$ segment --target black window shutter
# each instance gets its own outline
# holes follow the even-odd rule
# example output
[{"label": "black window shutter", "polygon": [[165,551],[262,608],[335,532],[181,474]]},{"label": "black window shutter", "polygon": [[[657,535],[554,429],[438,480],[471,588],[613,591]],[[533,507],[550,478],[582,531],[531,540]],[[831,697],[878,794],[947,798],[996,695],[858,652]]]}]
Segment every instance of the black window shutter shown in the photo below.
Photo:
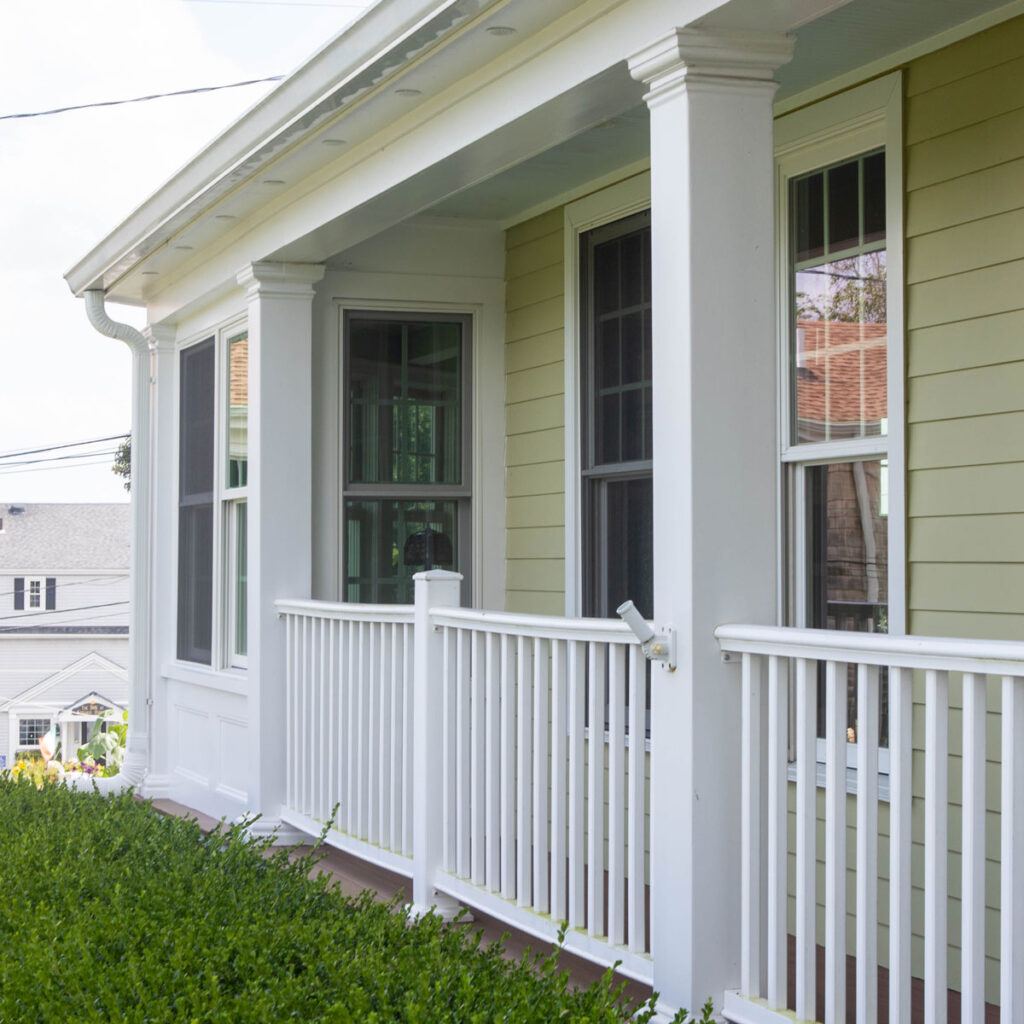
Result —
[{"label": "black window shutter", "polygon": [[14,610],[24,610],[25,604],[24,587],[25,581],[23,577],[16,577],[14,580]]},{"label": "black window shutter", "polygon": [[54,610],[56,607],[56,578],[52,577],[46,577],[46,589],[45,606],[46,610]]}]

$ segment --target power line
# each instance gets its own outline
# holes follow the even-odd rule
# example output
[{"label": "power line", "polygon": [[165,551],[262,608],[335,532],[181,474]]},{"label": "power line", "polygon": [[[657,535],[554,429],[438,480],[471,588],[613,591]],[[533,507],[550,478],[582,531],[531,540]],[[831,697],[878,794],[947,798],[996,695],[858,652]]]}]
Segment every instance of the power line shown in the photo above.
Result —
[{"label": "power line", "polygon": [[144,102],[164,98],[191,95],[258,84],[283,80],[284,74],[262,78],[220,85],[194,88],[117,100],[105,101],[74,105],[40,111],[0,115],[0,120],[35,118],[81,110]]},{"label": "power line", "polygon": [[38,459],[32,459],[14,462],[8,462],[0,461],[0,471],[16,467],[84,459],[96,457],[115,455],[118,449],[92,451]]},{"label": "power line", "polygon": [[109,441],[126,439],[130,436],[127,432],[122,434],[114,435],[38,448],[0,453],[0,460],[26,455],[36,454],[69,448],[101,443]]},{"label": "power line", "polygon": [[[59,584],[62,591],[74,586],[85,585],[106,586],[129,579],[128,573],[124,572],[114,576],[98,576]],[[24,578],[45,578],[46,572],[35,576],[32,572],[23,571]],[[15,594],[14,590],[0,593],[0,598],[11,597]],[[65,609],[56,609],[60,612]]]},{"label": "power line", "polygon": [[79,468],[84,468],[103,465],[110,466],[110,460],[108,456],[92,461],[86,461],[76,462],[73,466],[56,465],[49,463],[22,468],[0,466],[0,475],[15,475],[45,471],[67,471]]},{"label": "power line", "polygon": [[0,621],[17,620],[25,620],[41,615],[48,615],[52,618],[56,612],[64,614],[75,612],[88,611],[101,608],[109,608],[129,604],[128,599],[114,602],[69,608],[47,610],[43,609],[33,612],[28,612],[12,615],[0,616]]}]

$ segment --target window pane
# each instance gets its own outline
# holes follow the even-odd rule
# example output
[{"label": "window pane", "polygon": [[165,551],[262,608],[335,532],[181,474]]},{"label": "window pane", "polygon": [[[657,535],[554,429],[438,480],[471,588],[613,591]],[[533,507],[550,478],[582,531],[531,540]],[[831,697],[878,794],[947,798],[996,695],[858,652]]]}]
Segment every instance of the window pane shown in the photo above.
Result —
[{"label": "window pane", "polygon": [[243,487],[247,486],[248,379],[248,341],[247,332],[228,339],[228,377],[227,456],[226,479],[228,488]]},{"label": "window pane", "polygon": [[179,511],[178,633],[177,654],[180,659],[207,664],[211,664],[212,642],[212,625],[213,503],[183,505]]},{"label": "window pane", "polygon": [[883,153],[877,153],[863,159],[863,194],[864,200],[863,223],[863,240],[865,244],[883,239],[885,235],[885,165]]},{"label": "window pane", "polygon": [[587,612],[604,617],[614,617],[616,607],[631,598],[644,617],[649,618],[653,615],[653,515],[652,478],[648,477],[609,481],[598,488],[596,498],[604,507],[600,511],[601,529],[599,563],[604,569],[603,601]]},{"label": "window pane", "polygon": [[[813,628],[863,632],[888,632],[887,466],[884,460],[868,460],[807,467],[809,572],[807,622]],[[856,666],[847,667],[848,740],[857,738]],[[819,681],[819,735],[824,735],[824,676]],[[881,740],[887,744],[887,702],[882,699]]]},{"label": "window pane", "polygon": [[234,575],[233,585],[234,589],[233,599],[234,619],[234,654],[243,656],[247,655],[247,502],[239,502],[235,505],[234,516],[235,520],[233,561]]},{"label": "window pane", "polygon": [[809,442],[883,435],[887,416],[886,353],[887,334],[886,311],[886,252],[880,250],[805,269],[796,272],[795,384],[797,412],[796,441]]},{"label": "window pane", "polygon": [[26,718],[19,721],[19,737],[18,742],[19,746],[29,746],[38,744],[39,739],[50,729],[50,718]]},{"label": "window pane", "polygon": [[346,501],[345,564],[345,601],[370,603],[412,603],[414,598],[413,575],[425,569],[436,568],[458,570],[458,502],[454,500],[433,501],[359,500]]},{"label": "window pane", "polygon": [[211,339],[182,351],[180,363],[180,427],[179,446],[181,498],[212,494],[213,489],[214,415],[214,392],[215,384],[214,339]]},{"label": "window pane", "polygon": [[824,256],[824,176],[822,171],[796,180],[793,184],[793,194],[792,201],[794,221],[795,255],[798,262]]},{"label": "window pane", "polygon": [[859,229],[859,191],[858,187],[859,161],[853,161],[830,169],[827,174],[828,204],[828,252],[833,253],[856,247],[860,244]]},{"label": "window pane", "polygon": [[374,483],[462,483],[462,404],[463,344],[461,322],[421,322],[351,318],[348,324],[349,353],[348,370],[348,452],[349,482]]}]

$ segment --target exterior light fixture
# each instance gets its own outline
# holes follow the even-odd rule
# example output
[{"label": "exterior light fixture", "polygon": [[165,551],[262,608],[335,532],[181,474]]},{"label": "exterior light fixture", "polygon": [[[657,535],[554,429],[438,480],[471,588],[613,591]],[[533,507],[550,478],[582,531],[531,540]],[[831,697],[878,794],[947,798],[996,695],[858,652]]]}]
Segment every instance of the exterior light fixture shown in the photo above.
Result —
[{"label": "exterior light fixture", "polygon": [[395,90],[396,95],[407,97],[413,97],[421,95],[421,90],[413,88],[399,88]]},{"label": "exterior light fixture", "polygon": [[325,138],[321,140],[321,144],[328,146],[343,146],[347,144],[347,140],[336,138]]},{"label": "exterior light fixture", "polygon": [[643,652],[648,660],[665,662],[670,671],[676,668],[676,639],[674,630],[668,630],[663,634],[656,634],[655,631],[639,612],[632,600],[628,600],[616,609],[617,613],[631,630],[639,641]]},{"label": "exterior light fixture", "polygon": [[271,186],[280,186],[285,184],[285,180],[280,179],[267,178],[269,179],[263,179],[263,184]]},{"label": "exterior light fixture", "polygon": [[508,36],[516,33],[517,29],[511,26],[503,25],[494,25],[486,28],[486,32],[494,36]]}]

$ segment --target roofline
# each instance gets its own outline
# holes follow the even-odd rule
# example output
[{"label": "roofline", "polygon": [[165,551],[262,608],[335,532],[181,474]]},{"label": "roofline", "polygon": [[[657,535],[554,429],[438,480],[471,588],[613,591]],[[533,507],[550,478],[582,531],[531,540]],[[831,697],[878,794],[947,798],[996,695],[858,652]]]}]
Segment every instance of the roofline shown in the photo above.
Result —
[{"label": "roofline", "polygon": [[186,225],[213,207],[226,193],[242,185],[296,140],[321,128],[361,94],[400,73],[441,36],[499,0],[380,0],[317,52],[198,153],[63,275],[76,297],[90,289],[105,289]]}]

